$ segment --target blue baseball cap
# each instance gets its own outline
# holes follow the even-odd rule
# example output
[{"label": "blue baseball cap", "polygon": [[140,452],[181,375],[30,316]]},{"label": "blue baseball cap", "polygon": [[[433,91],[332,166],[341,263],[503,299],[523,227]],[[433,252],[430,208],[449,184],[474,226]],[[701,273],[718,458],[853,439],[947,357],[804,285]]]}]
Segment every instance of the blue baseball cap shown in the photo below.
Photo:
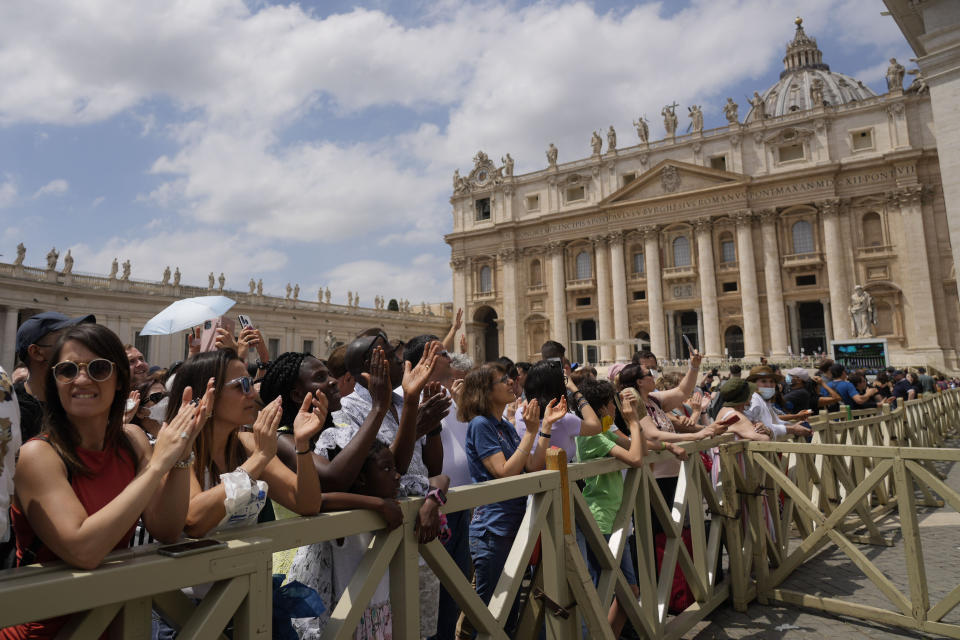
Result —
[{"label": "blue baseball cap", "polygon": [[33,316],[28,319],[18,328],[16,336],[16,350],[17,356],[23,363],[28,363],[28,349],[31,344],[36,344],[45,336],[52,332],[56,331],[83,323],[95,323],[96,319],[93,314],[72,318],[58,312],[48,311]]}]

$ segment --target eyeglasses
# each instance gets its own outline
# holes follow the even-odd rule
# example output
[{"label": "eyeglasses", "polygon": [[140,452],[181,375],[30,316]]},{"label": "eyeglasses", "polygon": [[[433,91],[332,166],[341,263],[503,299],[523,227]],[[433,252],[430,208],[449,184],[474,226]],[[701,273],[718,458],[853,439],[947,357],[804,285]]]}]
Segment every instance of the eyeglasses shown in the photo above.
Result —
[{"label": "eyeglasses", "polygon": [[501,383],[507,384],[511,384],[512,383],[512,379],[508,375],[504,375],[499,381]]},{"label": "eyeglasses", "polygon": [[99,382],[107,380],[113,374],[114,363],[109,360],[102,358],[98,358],[87,362],[76,362],[65,360],[53,366],[53,373],[56,381],[62,383],[68,383],[74,381],[77,377],[81,369],[86,370],[88,376],[91,380]]},{"label": "eyeglasses", "polygon": [[253,380],[248,376],[242,376],[244,377],[239,377],[227,382],[225,386],[239,386],[242,390],[243,394],[249,394],[253,388]]},{"label": "eyeglasses", "polygon": [[167,394],[163,391],[159,392],[152,393],[147,396],[146,401],[155,404],[161,401]]}]

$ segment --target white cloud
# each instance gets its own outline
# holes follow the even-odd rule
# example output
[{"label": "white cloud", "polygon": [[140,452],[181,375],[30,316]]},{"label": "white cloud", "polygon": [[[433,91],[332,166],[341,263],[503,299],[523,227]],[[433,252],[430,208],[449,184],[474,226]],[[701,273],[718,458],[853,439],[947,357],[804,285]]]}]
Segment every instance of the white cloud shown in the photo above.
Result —
[{"label": "white cloud", "polygon": [[96,208],[100,206],[106,199],[106,197],[104,196],[97,196],[91,203],[91,208]]},{"label": "white cloud", "polygon": [[358,260],[341,264],[323,274],[323,282],[312,285],[304,290],[313,291],[322,286],[329,286],[334,300],[345,301],[347,291],[358,291],[361,295],[361,305],[372,306],[373,296],[380,295],[388,299],[409,299],[412,304],[419,304],[425,297],[427,302],[446,301],[452,298],[451,275],[447,257],[431,254],[422,254],[403,264],[396,264],[374,259]]},{"label": "white cloud", "polygon": [[6,175],[0,185],[0,208],[8,207],[15,202],[18,194],[17,184],[11,176]]},{"label": "white cloud", "polygon": [[34,199],[48,195],[61,195],[66,193],[69,189],[69,183],[64,179],[55,179],[40,187],[32,196]]}]

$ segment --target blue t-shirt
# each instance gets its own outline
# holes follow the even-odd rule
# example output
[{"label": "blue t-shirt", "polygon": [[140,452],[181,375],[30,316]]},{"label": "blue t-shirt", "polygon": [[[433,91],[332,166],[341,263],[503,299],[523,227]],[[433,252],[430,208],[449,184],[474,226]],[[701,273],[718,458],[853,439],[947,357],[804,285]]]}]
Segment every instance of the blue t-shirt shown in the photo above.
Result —
[{"label": "blue t-shirt", "polygon": [[[466,444],[465,448],[470,475],[474,483],[496,479],[486,468],[482,460],[501,452],[508,460],[520,445],[521,438],[512,425],[505,420],[500,420],[487,416],[476,416],[469,422],[466,433]],[[474,510],[469,532],[471,536],[480,537],[487,531],[500,536],[512,536],[516,534],[526,509],[526,498],[522,497],[491,504],[478,506]]]},{"label": "blue t-shirt", "polygon": [[907,401],[909,390],[913,387],[906,378],[903,378],[894,384],[893,391],[893,395]]},{"label": "blue t-shirt", "polygon": [[855,407],[860,406],[854,401],[853,396],[858,394],[856,387],[848,381],[844,380],[836,380],[828,382],[828,386],[837,392],[841,398],[841,404],[847,405],[849,407]]}]

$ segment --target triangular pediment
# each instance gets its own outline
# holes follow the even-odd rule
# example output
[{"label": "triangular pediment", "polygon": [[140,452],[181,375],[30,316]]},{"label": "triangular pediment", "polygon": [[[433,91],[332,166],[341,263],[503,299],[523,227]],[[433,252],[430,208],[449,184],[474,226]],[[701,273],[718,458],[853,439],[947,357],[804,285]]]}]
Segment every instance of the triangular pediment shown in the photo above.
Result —
[{"label": "triangular pediment", "polygon": [[601,205],[619,204],[657,198],[673,196],[689,192],[694,192],[743,184],[749,181],[749,177],[742,174],[709,168],[669,159],[660,162],[617,191],[613,193],[602,201]]}]

